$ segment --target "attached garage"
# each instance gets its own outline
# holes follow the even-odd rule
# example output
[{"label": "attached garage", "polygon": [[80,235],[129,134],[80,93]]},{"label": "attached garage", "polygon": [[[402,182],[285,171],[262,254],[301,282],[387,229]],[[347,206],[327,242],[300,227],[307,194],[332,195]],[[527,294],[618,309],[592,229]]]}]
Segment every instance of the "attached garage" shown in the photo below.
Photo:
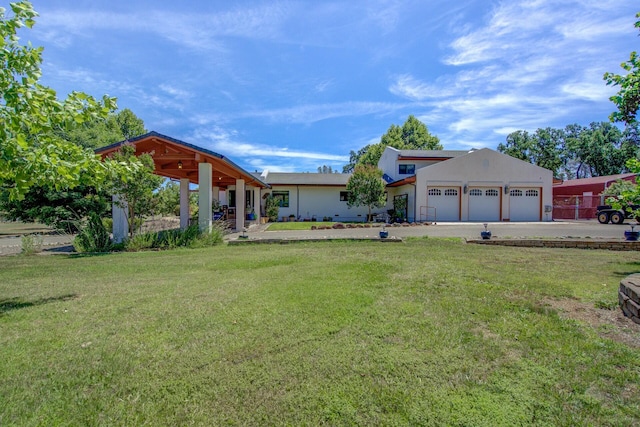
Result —
[{"label": "attached garage", "polygon": [[427,189],[427,206],[430,208],[435,208],[435,217],[436,221],[460,221],[460,189],[455,187],[433,187]]},{"label": "attached garage", "polygon": [[500,221],[501,194],[499,187],[491,188],[470,188],[469,191],[468,205],[469,209],[469,221]]},{"label": "attached garage", "polygon": [[541,221],[541,192],[540,188],[514,188],[510,190],[509,211],[510,215],[509,216],[510,221]]}]

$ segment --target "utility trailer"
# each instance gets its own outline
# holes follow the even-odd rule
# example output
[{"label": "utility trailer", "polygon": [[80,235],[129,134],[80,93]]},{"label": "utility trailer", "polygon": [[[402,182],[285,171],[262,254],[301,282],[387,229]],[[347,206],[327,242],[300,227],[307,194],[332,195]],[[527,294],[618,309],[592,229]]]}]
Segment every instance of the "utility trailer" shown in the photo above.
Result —
[{"label": "utility trailer", "polygon": [[612,206],[606,205],[597,206],[597,211],[596,215],[598,220],[601,224],[606,224],[610,222],[614,224],[622,224],[626,218],[630,218],[632,213],[638,209],[640,209],[640,205],[631,205],[631,210],[629,211],[613,209]]}]

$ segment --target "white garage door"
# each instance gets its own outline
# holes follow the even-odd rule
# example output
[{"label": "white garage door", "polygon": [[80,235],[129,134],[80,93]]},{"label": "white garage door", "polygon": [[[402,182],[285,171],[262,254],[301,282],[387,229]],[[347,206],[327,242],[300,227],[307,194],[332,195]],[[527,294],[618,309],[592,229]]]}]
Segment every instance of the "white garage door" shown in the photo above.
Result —
[{"label": "white garage door", "polygon": [[460,221],[460,199],[459,188],[451,187],[434,187],[427,190],[427,205],[431,208],[435,208],[435,215],[436,221]]},{"label": "white garage door", "polygon": [[469,191],[469,221],[500,221],[500,187],[496,188],[471,188]]},{"label": "white garage door", "polygon": [[509,202],[510,210],[510,221],[540,221],[541,191],[537,188],[520,188],[516,189],[511,189]]}]

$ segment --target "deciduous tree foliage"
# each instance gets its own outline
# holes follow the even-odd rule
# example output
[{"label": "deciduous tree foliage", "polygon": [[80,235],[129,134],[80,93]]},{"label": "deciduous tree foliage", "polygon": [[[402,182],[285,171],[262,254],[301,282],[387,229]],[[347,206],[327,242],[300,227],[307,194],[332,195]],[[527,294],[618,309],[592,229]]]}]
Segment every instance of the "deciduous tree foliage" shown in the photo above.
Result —
[{"label": "deciduous tree foliage", "polygon": [[125,109],[114,113],[110,113],[106,119],[99,117],[67,130],[57,131],[57,135],[63,139],[74,143],[85,148],[94,149],[102,147],[147,133],[143,120],[139,118],[130,109]]},{"label": "deciduous tree foliage", "polygon": [[110,206],[107,195],[96,192],[95,188],[80,185],[71,190],[64,190],[58,191],[48,187],[44,188],[39,186],[31,187],[22,199],[9,199],[9,193],[0,191],[0,210],[5,218],[12,221],[31,222],[36,221],[68,233],[76,233],[81,225],[81,219],[90,213],[94,213],[100,216],[104,216],[109,212]]},{"label": "deciduous tree foliage", "polygon": [[[30,188],[21,199],[9,198],[9,192],[0,188],[0,211],[4,212],[4,216],[11,220],[19,220],[23,222],[39,222],[67,232],[76,232],[83,218],[92,212],[102,217],[109,214],[107,206],[110,210],[111,195],[92,187],[81,184],[72,189],[64,188],[58,189],[36,185]],[[107,119],[95,118],[68,131],[61,131],[55,132],[64,140],[73,142],[85,148],[97,148],[127,139],[145,133],[143,121],[126,108],[116,114],[110,114]],[[166,197],[159,197],[165,195],[160,191],[155,198],[160,202],[156,204],[156,211],[161,208],[173,214],[176,209],[167,207]]]},{"label": "deciduous tree foliage", "polygon": [[385,148],[389,146],[399,149],[434,150],[440,150],[443,148],[439,141],[438,137],[430,134],[426,125],[412,115],[410,115],[403,125],[399,126],[392,124],[388,130],[381,138],[380,142],[376,144],[371,144],[364,147],[357,152],[350,151],[350,163],[343,168],[343,173],[348,173],[353,171],[356,165],[361,164],[376,166]]},{"label": "deciduous tree foliage", "polygon": [[569,125],[562,129],[546,128],[537,130],[532,134],[522,130],[517,131],[507,135],[506,142],[498,145],[497,150],[514,157],[554,171],[554,177],[569,179],[609,175],[627,172],[628,168],[626,162],[637,155],[639,142],[637,124],[633,123],[628,125],[624,132],[609,122],[595,122],[586,127],[575,124]]},{"label": "deciduous tree foliage", "polygon": [[[621,67],[628,73],[624,75],[620,75],[608,72],[603,76],[608,85],[619,86],[619,90],[617,94],[613,95],[610,99],[617,107],[618,111],[612,113],[610,116],[611,121],[617,122],[632,123],[636,122],[638,110],[640,103],[640,58],[636,51],[631,51],[629,60],[621,64]],[[635,22],[635,27],[640,29],[640,20]],[[640,18],[640,11],[635,17]]]},{"label": "deciduous tree foliage", "polygon": [[18,32],[21,28],[33,28],[37,14],[29,1],[11,2],[11,14],[7,14],[5,8],[0,8],[0,184],[12,199],[20,199],[33,185],[44,188],[71,189],[79,185],[100,186],[110,174],[122,174],[126,172],[110,162],[102,162],[92,151],[58,137],[57,132],[67,131],[90,120],[100,117],[104,118],[116,108],[115,99],[105,95],[100,101],[82,92],[73,92],[63,101],[58,100],[55,91],[40,84],[42,56],[43,48],[20,44]]},{"label": "deciduous tree foliage", "polygon": [[155,166],[152,157],[147,153],[136,156],[134,147],[130,145],[123,145],[120,149],[112,155],[113,160],[121,164],[125,164],[141,163],[143,167],[139,167],[131,171],[129,176],[112,180],[110,190],[111,194],[117,194],[120,198],[118,203],[120,207],[124,207],[128,208],[128,217],[129,233],[132,237],[137,231],[137,225],[141,223],[138,219],[142,219],[145,213],[151,212],[154,198],[154,191],[161,185],[163,178],[153,173]]},{"label": "deciduous tree foliage", "polygon": [[382,178],[383,172],[375,166],[369,165],[356,165],[355,169],[347,183],[346,189],[348,192],[347,206],[350,207],[368,206],[368,218],[371,218],[371,212],[372,208],[385,206],[386,202],[385,193],[385,189],[386,185]]}]

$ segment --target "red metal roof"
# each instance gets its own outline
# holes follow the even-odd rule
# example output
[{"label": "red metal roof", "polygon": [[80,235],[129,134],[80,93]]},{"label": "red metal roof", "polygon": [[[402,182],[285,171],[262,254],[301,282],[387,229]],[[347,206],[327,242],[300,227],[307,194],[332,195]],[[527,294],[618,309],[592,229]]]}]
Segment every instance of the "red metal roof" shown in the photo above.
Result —
[{"label": "red metal roof", "polygon": [[616,181],[620,179],[627,179],[635,176],[637,174],[631,173],[627,173],[625,174],[621,174],[605,176],[587,178],[568,180],[558,184],[553,185],[554,188],[565,187],[581,186],[588,185],[596,185],[601,184],[605,185]]}]

